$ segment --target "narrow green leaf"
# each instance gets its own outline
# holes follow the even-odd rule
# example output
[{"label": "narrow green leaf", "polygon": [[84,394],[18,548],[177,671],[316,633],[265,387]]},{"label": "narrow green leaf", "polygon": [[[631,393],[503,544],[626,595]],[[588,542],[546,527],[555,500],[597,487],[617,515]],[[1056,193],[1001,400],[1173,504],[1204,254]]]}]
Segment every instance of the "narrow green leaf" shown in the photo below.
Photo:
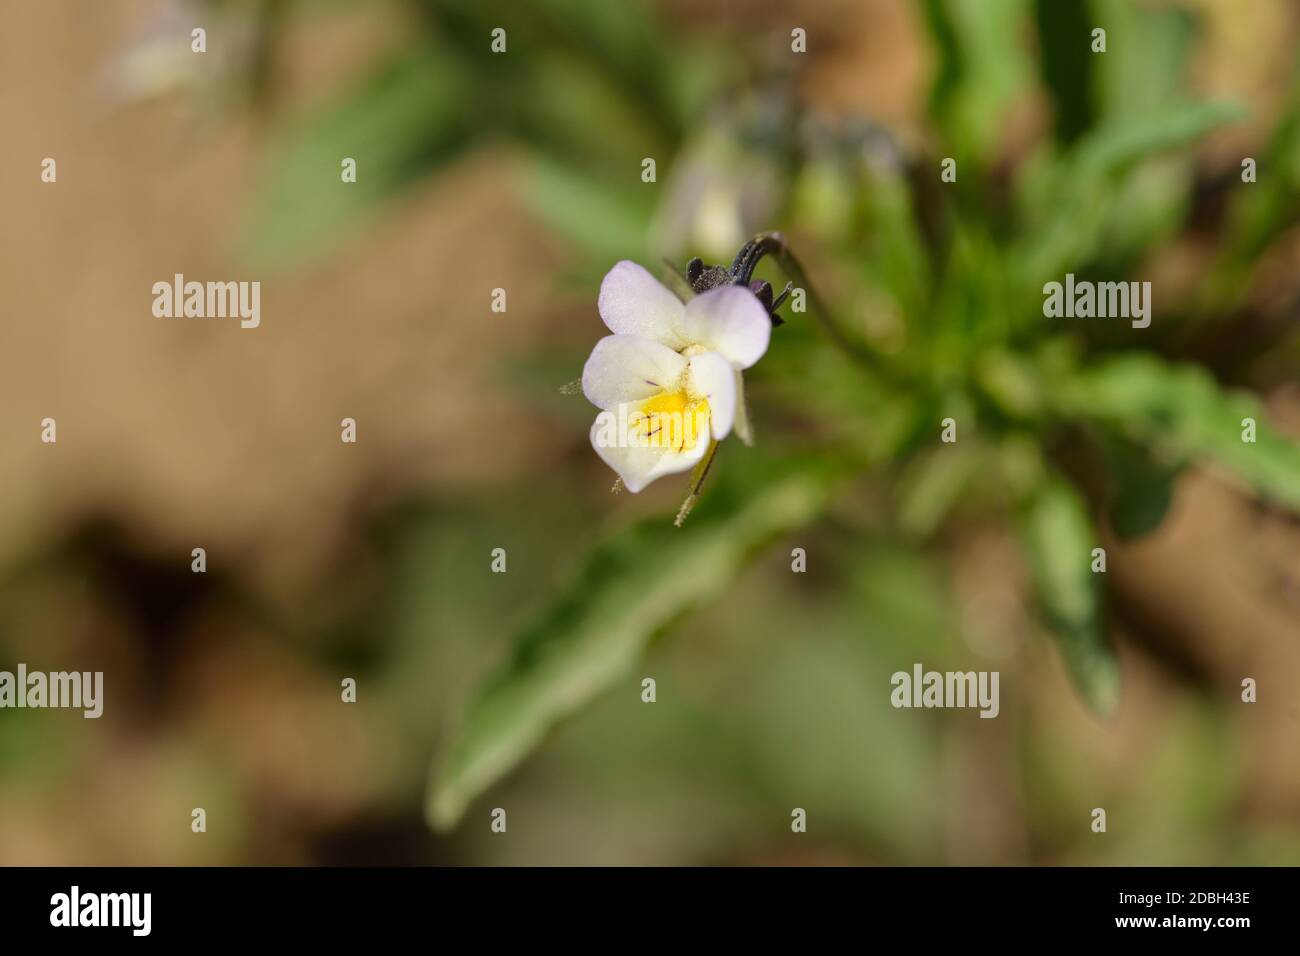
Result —
[{"label": "narrow green leaf", "polygon": [[1291,79],[1289,100],[1273,131],[1268,146],[1257,159],[1256,181],[1231,190],[1230,208],[1220,257],[1214,268],[1205,278],[1198,300],[1201,321],[1216,321],[1235,314],[1236,304],[1247,291],[1261,256],[1275,240],[1293,227],[1300,215],[1300,64],[1298,60]]},{"label": "narrow green leaf", "polygon": [[[1135,354],[1118,357],[1093,366],[1060,385],[1054,399],[1059,412],[1100,423],[1134,441],[1147,445],[1171,462],[1199,459],[1215,462],[1267,500],[1300,513],[1300,446],[1278,435],[1266,423],[1261,406],[1250,393],[1224,391],[1205,370],[1189,365],[1173,366],[1151,355]],[[1244,441],[1247,418],[1255,422],[1255,441]]]},{"label": "narrow green leaf", "polygon": [[943,130],[947,144],[962,167],[971,161],[977,168],[987,166],[1002,135],[1006,114],[1017,98],[1025,95],[1032,65],[1022,37],[1028,24],[1028,0],[925,0],[922,6],[936,49],[939,67],[931,93],[931,110]]},{"label": "narrow green leaf", "polygon": [[866,169],[859,190],[864,208],[866,233],[869,244],[868,255],[860,259],[860,265],[897,303],[904,323],[915,323],[923,313],[934,287],[931,262],[921,231],[915,199],[909,184],[902,175],[893,171]]},{"label": "narrow green leaf", "polygon": [[1104,442],[1106,458],[1110,466],[1109,474],[1112,481],[1108,513],[1111,528],[1120,538],[1129,539],[1140,537],[1156,529],[1163,520],[1172,504],[1176,480],[1182,469],[1181,464],[1160,460],[1151,450],[1122,439],[1111,439]]},{"label": "narrow green leaf", "polygon": [[1085,133],[1095,122],[1095,113],[1092,97],[1092,78],[1099,59],[1091,50],[1091,31],[1093,27],[1091,12],[1085,3],[1063,3],[1058,0],[1035,0],[1035,16],[1039,49],[1039,65],[1043,80],[1054,104],[1054,129],[1057,140],[1062,143],[1072,143]]},{"label": "narrow green leaf", "polygon": [[[430,822],[441,830],[455,825],[470,801],[518,765],[557,722],[581,709],[595,697],[630,677],[651,639],[688,610],[723,593],[753,551],[774,536],[806,524],[820,513],[834,484],[833,473],[821,466],[807,464],[769,477],[752,496],[724,483],[708,488],[698,508],[683,528],[673,528],[670,514],[644,522],[609,537],[588,555],[573,583],[516,640],[508,662],[473,697],[431,783],[427,808]],[[752,484],[752,469],[744,484]]]},{"label": "narrow green leaf", "polygon": [[906,533],[925,538],[934,532],[954,507],[976,472],[981,462],[981,456],[970,442],[963,444],[944,444],[918,456],[900,479],[898,514],[899,525]]},{"label": "narrow green leaf", "polygon": [[[1234,103],[1209,102],[1174,105],[1153,116],[1113,121],[1096,128],[1080,139],[1068,155],[1035,173],[1030,196],[1021,197],[1030,205],[1023,235],[1007,260],[1020,264],[1019,277],[1034,298],[1044,282],[1060,279],[1066,270],[1082,268],[1105,247],[1105,241],[1117,217],[1123,217],[1125,201],[1132,201],[1120,178],[1140,162],[1186,146],[1220,126],[1243,117],[1245,112]],[[1160,220],[1160,206],[1146,218]]]},{"label": "narrow green leaf", "polygon": [[648,256],[646,239],[654,211],[653,196],[647,191],[631,190],[539,155],[528,165],[523,193],[532,210],[549,226],[558,230],[568,239],[605,262],[618,258],[645,260]]},{"label": "narrow green leaf", "polygon": [[[1094,66],[1091,72],[1092,92],[1097,115],[1104,120],[1154,116],[1186,90],[1186,65],[1195,35],[1195,22],[1191,12],[1171,4],[1162,6],[1135,4],[1128,0],[1090,0],[1091,10],[1084,12],[1093,19],[1084,32],[1089,38],[1087,45],[1082,44]],[[1107,52],[1103,55],[1090,53],[1090,36],[1092,27],[1101,27],[1107,30]],[[1077,6],[1048,1],[1054,7]]]},{"label": "narrow green leaf", "polygon": [[[283,264],[322,250],[377,204],[461,153],[478,134],[471,101],[469,77],[459,68],[454,57],[445,59],[423,48],[395,58],[380,67],[345,96],[293,127],[272,144],[251,239],[251,254],[259,260]],[[344,157],[356,160],[356,182],[343,182],[341,163]]]},{"label": "narrow green leaf", "polygon": [[1153,115],[1140,118],[1118,120],[1099,128],[1081,141],[1074,165],[1076,173],[1089,177],[1100,177],[1120,172],[1134,163],[1160,153],[1188,145],[1222,125],[1243,119],[1247,112],[1234,102],[1193,102],[1170,106]]},{"label": "narrow green leaf", "polygon": [[1031,495],[1021,516],[1021,530],[1041,610],[1058,638],[1065,663],[1075,683],[1091,707],[1103,715],[1112,713],[1118,702],[1120,682],[1119,664],[1102,631],[1097,578],[1091,569],[1092,551],[1098,543],[1085,503],[1069,483],[1056,476],[1047,478]]}]

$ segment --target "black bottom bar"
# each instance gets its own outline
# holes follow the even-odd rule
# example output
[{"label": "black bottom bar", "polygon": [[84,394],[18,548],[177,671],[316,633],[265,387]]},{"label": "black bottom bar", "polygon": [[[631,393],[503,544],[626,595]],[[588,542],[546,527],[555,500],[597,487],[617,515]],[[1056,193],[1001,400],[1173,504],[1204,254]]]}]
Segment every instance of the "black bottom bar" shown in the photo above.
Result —
[{"label": "black bottom bar", "polygon": [[1280,932],[1291,920],[1296,872],[1292,869],[656,869],[97,869],[35,868],[0,870],[0,913],[6,942],[76,936],[80,943],[148,938],[171,942],[278,941],[330,943],[406,937],[463,949],[467,932],[488,942],[519,933],[538,945],[614,932],[621,938],[676,939],[722,934],[732,941],[788,928],[809,940],[847,931],[860,939],[919,933],[924,940],[1022,940],[1110,937],[1153,941],[1197,936],[1229,944],[1259,930]]}]

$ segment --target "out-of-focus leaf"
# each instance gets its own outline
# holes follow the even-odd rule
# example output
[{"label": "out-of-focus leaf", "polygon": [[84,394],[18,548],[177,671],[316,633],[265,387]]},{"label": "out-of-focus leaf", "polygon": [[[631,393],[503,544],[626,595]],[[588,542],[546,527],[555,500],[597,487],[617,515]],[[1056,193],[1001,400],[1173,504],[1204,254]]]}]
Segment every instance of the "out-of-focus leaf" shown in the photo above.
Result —
[{"label": "out-of-focus leaf", "polygon": [[1076,158],[1073,164],[1075,172],[1087,178],[1099,178],[1122,171],[1136,162],[1157,154],[1188,145],[1218,127],[1245,117],[1247,112],[1235,102],[1189,102],[1171,106],[1152,116],[1136,120],[1119,120],[1098,129],[1080,142]]},{"label": "out-of-focus leaf", "polygon": [[1207,279],[1200,299],[1205,315],[1231,314],[1232,305],[1247,287],[1260,256],[1277,237],[1300,220],[1300,66],[1298,62],[1292,79],[1290,99],[1262,156],[1256,157],[1256,182],[1234,184],[1223,252],[1219,262]]},{"label": "out-of-focus leaf", "polygon": [[898,516],[899,526],[908,533],[920,537],[928,536],[937,528],[953,507],[980,465],[980,456],[972,441],[942,445],[916,457],[900,480]]},{"label": "out-of-focus leaf", "polygon": [[435,828],[453,827],[473,798],[497,781],[538,745],[551,727],[630,675],[652,637],[689,609],[716,597],[731,583],[751,553],[770,538],[813,520],[824,507],[834,483],[834,470],[822,464],[807,462],[770,474],[751,495],[724,483],[709,489],[684,528],[675,529],[667,516],[640,523],[607,539],[589,554],[574,582],[517,638],[508,663],[482,687],[470,704],[431,783],[427,814]]},{"label": "out-of-focus leaf", "polygon": [[1038,370],[1033,363],[1025,361],[1020,354],[1005,349],[991,349],[980,356],[975,367],[975,377],[982,393],[992,401],[1001,413],[1019,421],[1037,416],[1042,404]]},{"label": "out-of-focus leaf", "polygon": [[[531,111],[544,111],[548,118],[568,122],[563,103],[549,102],[563,90],[578,97],[580,102],[567,105],[571,116],[581,119],[583,101],[591,97],[637,102],[641,119],[661,139],[678,140],[716,80],[721,49],[696,43],[692,37],[670,36],[643,0],[628,0],[615,4],[594,4],[587,0],[532,0],[524,5],[513,0],[417,0],[437,36],[473,64],[473,74],[491,88],[481,97],[497,110],[515,113],[517,121],[505,125],[518,126],[527,122]],[[552,85],[549,68],[565,60],[598,78],[584,91],[576,88],[571,77],[557,77],[559,89]],[[495,28],[506,30],[507,56],[492,53],[488,42]],[[594,140],[606,134],[593,118],[586,133]]]},{"label": "out-of-focus leaf", "polygon": [[921,330],[923,361],[931,370],[953,375],[963,374],[975,353],[1004,341],[1014,313],[1008,304],[1007,283],[1008,265],[1002,256],[1002,248],[979,222],[968,221],[954,227],[943,281],[933,303],[933,311]]},{"label": "out-of-focus leaf", "polygon": [[524,195],[532,210],[548,225],[604,264],[624,258],[648,262],[647,236],[654,209],[655,194],[649,190],[637,190],[635,186],[611,184],[556,162],[539,157],[529,165],[525,178]]},{"label": "out-of-focus leaf", "polygon": [[1121,209],[1124,196],[1117,179],[1137,163],[1188,144],[1225,123],[1241,118],[1245,112],[1236,104],[1210,102],[1173,106],[1155,116],[1116,121],[1099,127],[1080,140],[1073,150],[1048,170],[1039,170],[1031,194],[1040,201],[1028,200],[1026,231],[1008,260],[1019,264],[1019,274],[1026,288],[1036,295],[1045,281],[1059,280],[1065,271],[1082,267],[1103,248],[1110,223]]},{"label": "out-of-focus leaf", "polygon": [[[1134,441],[1148,445],[1170,462],[1203,459],[1218,463],[1264,498],[1300,513],[1300,446],[1276,434],[1265,422],[1260,404],[1248,393],[1223,391],[1206,371],[1191,365],[1173,366],[1152,355],[1133,354],[1111,359],[1083,370],[1076,377],[1056,384],[1053,402],[1058,411],[1074,417],[1095,421]],[[1243,441],[1243,419],[1256,421],[1256,441]]]},{"label": "out-of-focus leaf", "polygon": [[[1102,122],[1155,116],[1179,96],[1185,87],[1184,69],[1194,36],[1194,21],[1190,12],[1173,5],[1159,6],[1133,3],[1129,0],[1089,0],[1092,20],[1085,32],[1085,47],[1095,66],[1089,73],[1093,84],[1092,93],[1097,115]],[[1093,54],[1090,49],[1091,31],[1096,26],[1107,30],[1107,49],[1105,54]],[[1051,3],[1055,6],[1083,6],[1079,4]]]},{"label": "out-of-focus leaf", "polygon": [[[1123,0],[1091,0],[1091,20],[1082,32],[1088,41],[1077,46],[1087,50],[1089,91],[1097,124],[1107,126],[1126,121],[1136,123],[1157,119],[1185,97],[1185,67],[1194,34],[1194,22],[1188,11],[1172,6],[1147,6]],[[1097,268],[1118,271],[1179,229],[1190,207],[1193,161],[1189,152],[1178,151],[1138,165],[1119,177],[1096,248]],[[1108,44],[1106,54],[1091,53],[1091,28],[1106,28]],[[1084,4],[1051,3],[1052,8],[1085,8]]]},{"label": "out-of-focus leaf", "polygon": [[1029,496],[1021,516],[1021,531],[1039,602],[1047,622],[1058,637],[1064,660],[1074,681],[1091,708],[1104,715],[1113,712],[1119,698],[1120,674],[1118,662],[1102,631],[1097,578],[1091,569],[1092,550],[1097,546],[1097,537],[1081,495],[1067,482],[1058,476],[1050,476]]},{"label": "out-of-focus leaf", "polygon": [[[503,142],[527,147],[572,170],[571,176],[592,175],[601,180],[623,175],[634,188],[639,184],[640,158],[655,155],[664,165],[719,76],[720,50],[673,42],[640,2],[601,6],[598,10],[584,0],[542,0],[524,5],[495,0],[420,0],[419,35],[411,47],[350,89],[343,100],[306,119],[269,148],[268,174],[253,235],[253,254],[265,261],[287,260],[320,250],[366,212],[480,142]],[[357,160],[357,182],[342,183],[339,163],[344,156]],[[492,53],[492,30],[506,24],[507,56]]]},{"label": "out-of-focus leaf", "polygon": [[1297,79],[1291,104],[1274,134],[1274,138],[1257,170],[1257,182],[1242,190],[1242,199],[1235,228],[1239,233],[1235,241],[1241,245],[1245,254],[1255,254],[1262,250],[1282,226],[1293,224],[1300,209],[1300,79]]},{"label": "out-of-focus leaf", "polygon": [[659,173],[664,174],[677,142],[672,130],[665,130],[640,98],[613,85],[584,50],[575,54],[541,51],[530,56],[526,93],[497,88],[493,99],[508,98],[521,104],[517,125],[519,138],[561,161],[611,177],[617,177],[625,190],[655,191],[640,180],[642,158],[658,156]]},{"label": "out-of-focus leaf", "polygon": [[[343,100],[303,122],[270,147],[267,163],[269,176],[262,189],[253,236],[253,255],[265,260],[283,260],[319,250],[375,204],[459,154],[477,136],[475,118],[467,107],[470,82],[453,57],[444,59],[427,49],[395,58],[374,72]],[[341,161],[345,156],[357,160],[357,182],[343,183]]]},{"label": "out-of-focus leaf", "polygon": [[1185,222],[1192,203],[1194,169],[1189,155],[1168,155],[1140,165],[1124,178],[1115,193],[1094,259],[1098,271],[1122,272],[1131,264],[1140,262],[1144,255],[1176,234]]},{"label": "out-of-focus leaf", "polygon": [[925,0],[923,7],[940,62],[931,95],[931,109],[961,167],[970,161],[977,169],[987,165],[1000,138],[1007,111],[1017,97],[1024,94],[1031,67],[1022,37],[1027,24],[1028,0]]},{"label": "out-of-focus leaf", "polygon": [[1091,50],[1091,31],[1094,26],[1088,5],[1082,2],[1063,3],[1058,0],[1035,0],[1035,8],[1040,68],[1047,89],[1051,95],[1055,109],[1055,133],[1058,141],[1067,144],[1076,140],[1094,124],[1094,107],[1091,93],[1093,69],[1097,62]]},{"label": "out-of-focus leaf", "polygon": [[870,244],[869,255],[863,259],[864,264],[895,301],[906,321],[911,325],[918,320],[928,302],[934,286],[931,265],[918,223],[913,195],[906,179],[892,171],[872,171],[860,191],[866,210],[866,237]]},{"label": "out-of-focus leaf", "polygon": [[1110,476],[1113,483],[1109,505],[1109,518],[1112,529],[1120,538],[1129,539],[1143,536],[1158,527],[1172,505],[1175,482],[1182,469],[1180,464],[1161,461],[1147,449],[1125,440],[1105,441],[1106,458],[1110,466]]},{"label": "out-of-focus leaf", "polygon": [[[496,5],[513,18],[521,7],[530,8],[538,23],[538,36],[532,38],[534,43],[566,48],[599,67],[611,84],[620,88],[626,96],[641,99],[665,130],[680,133],[700,104],[701,93],[710,86],[720,50],[697,45],[690,36],[674,37],[668,34],[643,0],[626,0],[620,3],[592,3],[587,0],[535,0],[527,6],[504,0]],[[477,5],[484,0],[470,0]]]},{"label": "out-of-focus leaf", "polygon": [[[1183,87],[1184,69],[1193,36],[1193,20],[1187,11],[1171,6],[1146,6],[1123,0],[1078,0],[1074,2],[1035,0],[1042,75],[1055,104],[1057,141],[1066,144],[1073,143],[1096,124],[1155,115],[1177,98]],[[1106,53],[1093,53],[1093,29],[1105,29],[1107,42]]]}]

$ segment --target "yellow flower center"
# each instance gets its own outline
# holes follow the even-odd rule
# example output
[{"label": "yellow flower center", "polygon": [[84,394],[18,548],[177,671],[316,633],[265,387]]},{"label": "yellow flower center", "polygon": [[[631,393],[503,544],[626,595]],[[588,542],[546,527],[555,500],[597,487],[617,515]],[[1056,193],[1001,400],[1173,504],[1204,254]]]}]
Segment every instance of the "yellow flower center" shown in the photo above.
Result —
[{"label": "yellow flower center", "polygon": [[662,392],[642,402],[638,409],[639,416],[632,422],[634,435],[646,445],[679,452],[693,450],[701,436],[707,434],[710,414],[709,404],[705,398],[691,396],[683,389]]}]

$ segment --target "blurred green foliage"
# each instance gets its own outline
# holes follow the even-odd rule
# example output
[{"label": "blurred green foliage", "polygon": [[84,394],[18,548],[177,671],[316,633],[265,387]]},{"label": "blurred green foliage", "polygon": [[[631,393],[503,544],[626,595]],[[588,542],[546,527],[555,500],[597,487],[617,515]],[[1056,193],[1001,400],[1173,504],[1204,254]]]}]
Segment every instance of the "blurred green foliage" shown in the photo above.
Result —
[{"label": "blurred green foliage", "polygon": [[[1158,527],[1181,469],[1196,463],[1218,468],[1268,503],[1300,513],[1300,448],[1275,434],[1252,395],[1223,387],[1203,334],[1239,314],[1258,258],[1300,216],[1300,79],[1260,164],[1260,183],[1227,191],[1223,236],[1191,297],[1157,307],[1154,326],[1043,319],[1043,285],[1066,274],[1115,280],[1141,275],[1153,252],[1189,228],[1199,196],[1198,141],[1248,114],[1242,104],[1199,101],[1187,91],[1186,64],[1198,25],[1188,10],[1110,0],[920,0],[936,59],[925,150],[909,149],[868,118],[831,120],[799,106],[733,45],[688,24],[674,30],[636,3],[596,4],[572,0],[410,0],[421,27],[391,59],[276,145],[254,238],[258,254],[287,262],[474,148],[504,146],[518,159],[522,198],[575,254],[570,276],[593,302],[598,277],[619,258],[684,260],[727,231],[710,219],[720,206],[748,232],[781,227],[825,294],[821,315],[789,315],[752,379],[761,452],[726,446],[699,507],[680,531],[666,513],[608,533],[542,605],[452,727],[428,790],[431,821],[451,828],[477,796],[506,777],[563,720],[589,707],[595,712],[559,733],[556,760],[585,737],[625,733],[643,748],[673,737],[707,771],[762,794],[831,771],[787,748],[777,760],[753,753],[769,735],[830,734],[846,719],[873,729],[869,746],[852,734],[837,773],[862,776],[843,790],[871,806],[833,809],[883,852],[933,860],[936,808],[916,797],[932,774],[934,755],[872,694],[860,693],[862,714],[828,716],[800,709],[829,695],[851,700],[871,670],[885,675],[929,652],[955,662],[960,652],[925,645],[955,626],[943,616],[943,583],[924,547],[968,501],[1018,526],[1039,603],[1083,698],[1103,713],[1116,706],[1122,679],[1105,631],[1101,578],[1089,569],[1103,521],[1124,537]],[[677,714],[651,729],[630,715],[628,685],[650,640],[668,629],[699,631],[682,616],[720,599],[728,614],[690,618],[744,637],[755,681],[806,681],[820,690],[782,708],[782,691],[728,702],[729,726]],[[837,586],[857,590],[836,612],[813,606],[748,628],[743,567],[765,542],[813,527],[843,563]],[[1009,152],[1004,130],[1030,93],[1050,104],[1052,129],[1024,152]],[[828,516],[866,486],[886,495],[890,519],[850,533]],[[802,661],[796,642],[756,635],[788,635],[824,626],[839,658]],[[1219,746],[1191,730],[1170,743],[1170,764],[1196,765],[1198,748]],[[1108,470],[1101,492],[1078,475],[1079,447],[1092,448]],[[335,189],[338,156],[355,155],[364,172],[357,189]],[[661,183],[649,189],[637,177],[642,157],[658,157]],[[489,33],[508,23],[509,56],[489,52]],[[879,822],[906,803],[909,824],[894,832]],[[938,444],[941,420],[958,421],[959,442]],[[1094,25],[1109,32],[1104,56],[1088,50]],[[940,183],[940,158],[956,158],[957,182]],[[1042,788],[1054,787],[1052,758],[1040,754]],[[1257,443],[1240,440],[1245,417],[1258,421]],[[864,627],[877,653],[860,660]],[[1257,353],[1287,345],[1277,338],[1257,343]],[[1209,812],[1191,804],[1171,816]]]}]

